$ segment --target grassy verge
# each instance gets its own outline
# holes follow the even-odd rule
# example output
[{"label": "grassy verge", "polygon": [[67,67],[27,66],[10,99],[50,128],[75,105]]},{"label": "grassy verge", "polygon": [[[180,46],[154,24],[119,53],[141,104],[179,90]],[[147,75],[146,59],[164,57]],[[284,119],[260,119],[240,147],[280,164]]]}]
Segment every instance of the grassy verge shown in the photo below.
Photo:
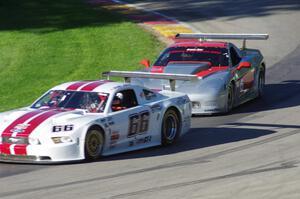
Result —
[{"label": "grassy verge", "polygon": [[94,8],[84,2],[84,0],[62,0],[58,1],[48,0],[42,0],[38,1],[32,0],[21,1],[17,0],[10,0],[0,2],[0,111],[28,105],[44,92],[53,86],[60,83],[73,80],[88,79],[99,79],[99,72],[114,69],[131,70],[138,68],[138,63],[141,59],[146,57],[152,59],[158,54],[162,46],[155,38],[122,17],[106,11],[100,8]]}]

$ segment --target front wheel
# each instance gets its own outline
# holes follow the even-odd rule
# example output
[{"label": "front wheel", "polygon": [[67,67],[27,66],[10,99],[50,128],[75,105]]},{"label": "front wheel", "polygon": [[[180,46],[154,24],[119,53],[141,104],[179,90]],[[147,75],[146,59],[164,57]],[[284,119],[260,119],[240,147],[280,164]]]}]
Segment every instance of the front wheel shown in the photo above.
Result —
[{"label": "front wheel", "polygon": [[261,71],[259,75],[258,82],[258,96],[259,98],[263,96],[264,93],[265,79],[264,73]]},{"label": "front wheel", "polygon": [[179,135],[181,126],[180,125],[180,119],[177,113],[174,109],[170,109],[168,110],[167,110],[163,118],[162,125],[162,145],[164,145],[164,146],[173,144],[175,142]]},{"label": "front wheel", "polygon": [[84,145],[85,151],[85,160],[88,161],[93,161],[99,159],[102,153],[104,142],[104,138],[103,133],[99,130],[95,128],[88,130],[85,140],[85,147]]},{"label": "front wheel", "polygon": [[226,111],[225,111],[226,113],[230,112],[233,108],[234,104],[234,86],[231,82],[227,88],[227,98]]}]

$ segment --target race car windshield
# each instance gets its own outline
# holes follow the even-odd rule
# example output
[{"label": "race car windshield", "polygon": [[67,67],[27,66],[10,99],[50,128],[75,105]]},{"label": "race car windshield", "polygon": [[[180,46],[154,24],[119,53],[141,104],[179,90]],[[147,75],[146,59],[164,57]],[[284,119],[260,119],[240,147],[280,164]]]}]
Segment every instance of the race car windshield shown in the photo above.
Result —
[{"label": "race car windshield", "polygon": [[60,90],[51,90],[33,105],[31,108],[41,109],[45,108],[55,108],[78,109],[83,109],[89,112],[94,113],[99,113],[104,111],[107,101],[109,94],[105,93],[93,92],[68,91]]},{"label": "race car windshield", "polygon": [[164,66],[168,65],[169,62],[201,62],[201,61],[205,62],[209,62],[214,66],[227,66],[229,65],[228,58],[228,53],[226,48],[201,47],[172,47],[165,50],[154,64],[156,66]]}]

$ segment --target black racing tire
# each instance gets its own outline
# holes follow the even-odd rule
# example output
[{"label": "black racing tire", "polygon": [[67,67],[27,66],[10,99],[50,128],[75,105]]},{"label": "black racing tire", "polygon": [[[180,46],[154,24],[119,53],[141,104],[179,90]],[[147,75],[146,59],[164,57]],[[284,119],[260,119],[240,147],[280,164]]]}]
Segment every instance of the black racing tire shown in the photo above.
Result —
[{"label": "black racing tire", "polygon": [[260,71],[258,79],[258,89],[257,87],[258,96],[256,97],[260,98],[263,97],[264,93],[265,81],[265,76],[263,71]]},{"label": "black racing tire", "polygon": [[104,144],[104,137],[103,133],[100,129],[96,128],[92,128],[88,130],[88,131],[85,138],[84,148],[85,158],[86,161],[93,161],[97,160],[101,157]]},{"label": "black racing tire", "polygon": [[233,108],[234,104],[234,98],[235,94],[234,91],[234,87],[233,83],[230,83],[227,88],[227,94],[226,109],[225,113],[229,113]]},{"label": "black racing tire", "polygon": [[181,128],[180,118],[178,114],[175,110],[171,108],[166,111],[163,118],[162,123],[161,138],[162,136],[162,145],[165,146],[173,144],[177,139],[179,135]]}]

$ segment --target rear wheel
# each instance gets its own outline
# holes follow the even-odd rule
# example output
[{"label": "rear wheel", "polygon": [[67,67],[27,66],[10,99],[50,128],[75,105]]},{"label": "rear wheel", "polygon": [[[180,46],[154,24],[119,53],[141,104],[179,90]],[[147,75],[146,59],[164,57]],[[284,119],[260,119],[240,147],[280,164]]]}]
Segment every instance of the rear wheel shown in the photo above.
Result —
[{"label": "rear wheel", "polygon": [[181,126],[180,125],[180,119],[177,113],[174,109],[170,109],[168,110],[167,110],[163,118],[162,125],[162,144],[165,145],[169,145],[173,144],[176,140],[179,134]]},{"label": "rear wheel", "polygon": [[99,159],[102,153],[103,148],[104,144],[104,139],[103,132],[100,130],[96,128],[91,128],[93,129],[88,130],[85,140],[85,160],[89,161],[93,161]]}]

